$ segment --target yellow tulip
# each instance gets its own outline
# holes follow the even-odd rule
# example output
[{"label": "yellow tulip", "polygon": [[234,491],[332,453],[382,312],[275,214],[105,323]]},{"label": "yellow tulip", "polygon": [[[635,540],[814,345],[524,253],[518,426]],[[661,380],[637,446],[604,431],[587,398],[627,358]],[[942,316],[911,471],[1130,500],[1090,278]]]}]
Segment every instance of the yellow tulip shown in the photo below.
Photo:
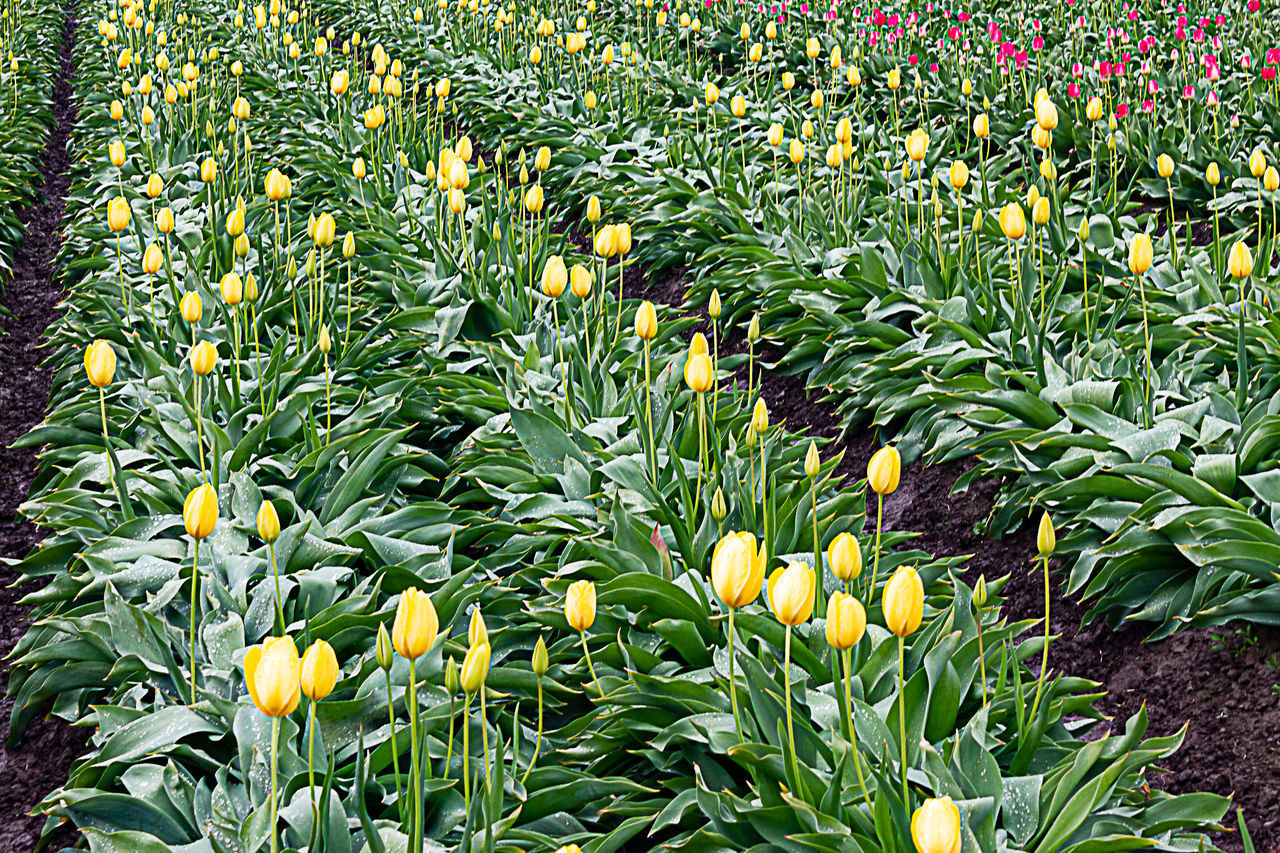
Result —
[{"label": "yellow tulip", "polygon": [[474,694],[482,688],[487,678],[491,654],[490,647],[486,642],[470,647],[464,659],[460,679],[461,688],[469,696]]},{"label": "yellow tulip", "polygon": [[1037,551],[1042,558],[1052,555],[1056,545],[1056,536],[1054,526],[1048,511],[1042,513],[1037,534]]},{"label": "yellow tulip", "polygon": [[901,458],[899,451],[893,445],[887,445],[877,450],[869,460],[867,472],[867,480],[873,491],[877,494],[882,496],[892,494],[897,488],[900,480]]},{"label": "yellow tulip", "polygon": [[203,308],[202,299],[199,293],[192,291],[187,291],[180,300],[180,313],[184,320],[190,324],[195,324],[199,322],[202,316]]},{"label": "yellow tulip", "polygon": [[406,659],[413,660],[427,653],[435,642],[439,627],[438,619],[433,603],[427,594],[414,587],[410,587],[401,594],[393,624],[392,635],[393,644],[397,652]]},{"label": "yellow tulip", "polygon": [[332,244],[336,235],[336,223],[334,217],[330,214],[326,212],[317,218],[314,235],[314,241],[316,245],[322,248],[326,248]]},{"label": "yellow tulip", "polygon": [[843,532],[836,536],[829,545],[827,550],[828,564],[833,575],[842,581],[847,583],[858,577],[861,573],[863,566],[863,559],[861,550],[857,539],[850,532]]},{"label": "yellow tulip", "polygon": [[1129,249],[1128,265],[1131,272],[1136,275],[1141,275],[1150,269],[1153,262],[1153,246],[1150,237],[1144,233],[1135,235],[1131,242]]},{"label": "yellow tulip", "polygon": [[777,619],[784,625],[795,626],[807,621],[812,612],[814,604],[814,591],[816,583],[814,572],[806,563],[797,561],[791,563],[785,568],[776,569],[770,576],[768,586],[768,599]]},{"label": "yellow tulip", "polygon": [[924,596],[922,580],[914,568],[902,567],[897,570],[887,583],[882,594],[882,606],[887,628],[894,634],[900,637],[909,635],[919,628],[923,617],[923,600]]},{"label": "yellow tulip", "polygon": [[93,342],[86,348],[84,356],[84,366],[91,385],[98,388],[103,388],[110,384],[113,380],[117,362],[115,354],[110,344],[106,340],[98,339]]},{"label": "yellow tulip", "polygon": [[553,298],[557,298],[562,295],[568,282],[568,273],[562,257],[558,255],[550,255],[545,262],[542,274],[542,287],[543,293]]},{"label": "yellow tulip", "polygon": [[124,231],[128,228],[131,216],[131,211],[127,200],[122,196],[116,196],[108,202],[107,214],[108,224],[111,231],[117,234]]},{"label": "yellow tulip", "polygon": [[768,408],[763,398],[758,398],[754,406],[750,423],[757,435],[762,437],[769,426],[769,415]]},{"label": "yellow tulip", "polygon": [[913,814],[910,825],[913,842],[918,853],[960,853],[962,848],[961,819],[959,810],[952,802],[949,796],[927,799]]},{"label": "yellow tulip", "polygon": [[576,264],[569,270],[570,288],[571,292],[577,299],[584,299],[589,295],[592,284],[592,279],[590,271],[585,267],[580,264]]},{"label": "yellow tulip", "polygon": [[1249,248],[1243,241],[1239,241],[1234,244],[1229,253],[1228,260],[1228,270],[1233,277],[1241,280],[1249,277],[1253,271],[1254,259]]},{"label": "yellow tulip", "polygon": [[999,224],[1006,237],[1011,240],[1019,240],[1026,234],[1026,220],[1021,205],[1012,201],[1004,206],[999,215]]},{"label": "yellow tulip", "polygon": [[258,535],[266,544],[273,544],[278,538],[281,531],[280,519],[272,501],[265,498],[260,505],[256,519]]},{"label": "yellow tulip", "polygon": [[834,591],[829,598],[827,606],[825,631],[828,644],[834,648],[841,651],[849,649],[856,645],[865,633],[866,623],[865,609],[857,599],[841,591]]},{"label": "yellow tulip", "polygon": [[232,271],[224,275],[220,282],[219,289],[223,300],[227,305],[234,306],[240,304],[243,299],[243,283],[239,275]]},{"label": "yellow tulip", "polygon": [[1161,154],[1157,159],[1157,170],[1160,177],[1167,179],[1171,177],[1174,170],[1174,163],[1171,157],[1167,154]]},{"label": "yellow tulip", "polygon": [[202,540],[212,533],[218,519],[219,508],[216,490],[208,483],[204,483],[190,491],[185,499],[183,509],[183,519],[186,532],[196,540]]},{"label": "yellow tulip", "polygon": [[253,702],[260,712],[269,717],[280,717],[290,715],[297,707],[301,699],[300,663],[296,647],[292,639],[285,637],[269,637],[260,645],[251,647],[247,652],[244,663],[246,686]]},{"label": "yellow tulip", "polygon": [[655,306],[649,301],[643,301],[637,311],[635,319],[635,328],[637,336],[643,340],[651,340],[656,336],[658,329]]},{"label": "yellow tulip", "polygon": [[468,629],[468,645],[473,646],[483,643],[488,644],[488,634],[486,624],[481,609],[478,607],[472,611]]},{"label": "yellow tulip", "polygon": [[573,629],[580,632],[588,630],[594,622],[596,614],[596,590],[593,582],[585,580],[579,580],[570,585],[566,597],[564,607],[566,619]]},{"label": "yellow tulip", "polygon": [[193,372],[199,376],[207,376],[215,369],[218,359],[217,349],[212,343],[206,340],[202,340],[191,348],[190,357],[190,362]]},{"label": "yellow tulip", "polygon": [[748,532],[731,532],[720,539],[713,550],[711,572],[712,586],[720,600],[729,608],[741,607],[756,600],[762,587],[767,559],[763,545],[757,550],[755,536]]},{"label": "yellow tulip", "polygon": [[962,161],[957,160],[952,163],[949,173],[949,180],[952,187],[958,190],[963,189],[968,182],[969,178],[969,170],[966,164]]},{"label": "yellow tulip", "polygon": [[307,650],[302,659],[300,669],[300,684],[302,693],[314,702],[321,700],[328,696],[334,688],[339,674],[338,662],[333,648],[325,640],[316,640]]}]

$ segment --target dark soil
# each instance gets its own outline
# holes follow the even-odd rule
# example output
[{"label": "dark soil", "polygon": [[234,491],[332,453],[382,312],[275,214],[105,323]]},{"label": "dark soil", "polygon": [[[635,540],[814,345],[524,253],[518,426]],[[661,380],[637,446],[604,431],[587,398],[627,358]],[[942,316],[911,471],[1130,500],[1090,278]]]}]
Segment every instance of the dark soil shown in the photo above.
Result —
[{"label": "dark soil", "polygon": [[[35,525],[15,517],[17,508],[25,499],[36,470],[36,450],[14,449],[9,446],[44,418],[52,376],[39,349],[45,328],[54,320],[61,295],[56,288],[54,260],[62,241],[61,224],[70,183],[67,141],[77,110],[72,98],[72,50],[75,22],[74,13],[68,13],[61,51],[61,72],[54,91],[55,123],[42,159],[40,203],[21,214],[28,233],[15,259],[15,278],[6,285],[1,300],[12,316],[3,318],[0,340],[0,558],[21,558],[40,542],[41,536]],[[71,761],[83,751],[85,737],[58,718],[47,718],[30,725],[21,744],[0,750],[0,851],[27,851],[34,848],[45,819],[28,813],[43,797],[66,782]],[[27,609],[19,600],[26,591],[12,587],[18,576],[6,564],[0,567],[0,655],[7,655],[27,629]],[[0,699],[0,740],[7,726],[13,700]],[[65,829],[53,841],[70,844],[75,838]]]},{"label": "dark soil", "polygon": [[[1231,831],[1211,839],[1223,850],[1234,853],[1245,849],[1236,827],[1235,807],[1242,808],[1258,853],[1280,853],[1280,686],[1280,629],[1227,627],[1211,630],[1186,629],[1167,640],[1146,644],[1142,625],[1111,630],[1102,619],[1082,625],[1088,607],[1063,596],[1058,575],[1051,589],[1051,630],[1059,637],[1050,646],[1049,664],[1053,670],[1099,682],[1108,693],[1098,704],[1117,730],[1145,704],[1149,719],[1148,736],[1168,736],[1187,726],[1183,747],[1147,779],[1153,787],[1173,793],[1207,791],[1233,797],[1233,807],[1224,823]],[[1009,574],[1003,611],[1009,620],[1043,619],[1043,578],[1035,569],[1035,527],[1028,523],[998,541],[981,534],[1002,484],[992,479],[978,481],[960,496],[951,490],[972,463],[957,461],[933,466],[917,463],[903,469],[899,489],[885,500],[885,527],[922,534],[908,545],[939,556],[972,555],[965,572],[971,583],[981,574],[992,580]],[[782,354],[765,340],[756,345],[757,382],[773,416],[794,431],[830,438],[844,455],[836,471],[852,482],[865,476],[867,461],[884,439],[862,426],[845,428],[833,408],[804,386],[804,378],[768,369]],[[711,331],[705,307],[685,306],[687,269],[676,267],[654,277],[639,263],[627,272],[626,297],[647,299],[703,320],[702,332]],[[743,329],[723,330],[722,356],[746,352]],[[745,363],[734,372],[737,383],[746,383]],[[1204,234],[1196,230],[1192,239],[1202,246]]]}]

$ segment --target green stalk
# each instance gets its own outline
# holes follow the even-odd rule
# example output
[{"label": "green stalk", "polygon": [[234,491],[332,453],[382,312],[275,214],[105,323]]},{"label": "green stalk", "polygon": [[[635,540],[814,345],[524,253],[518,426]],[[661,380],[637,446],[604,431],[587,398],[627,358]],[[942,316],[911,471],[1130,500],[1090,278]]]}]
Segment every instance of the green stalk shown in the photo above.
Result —
[{"label": "green stalk", "polygon": [[392,756],[397,796],[397,805],[402,808],[402,794],[401,779],[398,767],[398,749],[396,739],[396,732],[395,717],[392,696],[390,669],[384,671],[387,690],[387,703],[391,735]]},{"label": "green stalk", "polygon": [[198,584],[198,557],[200,540],[196,538],[194,553],[191,595],[190,634],[191,693],[191,704],[196,703],[196,608]]},{"label": "green stalk", "polygon": [[599,683],[590,653],[585,631],[581,631],[580,635],[583,649],[595,687],[601,698],[603,700],[605,694]]},{"label": "green stalk", "polygon": [[851,664],[852,650],[848,649],[844,651],[844,678],[845,710],[850,742],[852,745],[854,761],[860,787],[865,803],[870,810],[871,807],[869,795],[861,765],[857,740],[856,728],[852,719],[851,690]]},{"label": "green stalk", "polygon": [[735,663],[734,636],[734,620],[735,608],[730,607],[728,611],[729,670],[729,688],[733,715],[735,724],[735,728],[740,744],[744,741],[736,692]]},{"label": "green stalk", "polygon": [[813,525],[814,569],[816,581],[814,585],[814,609],[820,617],[825,617],[825,603],[821,597],[820,591],[823,585],[823,571],[821,555],[818,520],[818,509],[816,499],[816,478],[811,478],[811,495],[813,511]]},{"label": "green stalk", "polygon": [[1048,556],[1042,558],[1044,582],[1045,622],[1044,631],[1044,646],[1042,656],[1042,665],[1031,713],[1031,719],[1034,720],[1041,698],[1043,687],[1047,672],[1047,664],[1050,636],[1050,585]]},{"label": "green stalk", "polygon": [[898,673],[899,693],[900,745],[903,805],[907,813],[911,813],[907,773],[907,750],[905,716],[904,638],[898,635]]},{"label": "green stalk", "polygon": [[269,543],[269,551],[272,565],[272,569],[275,582],[276,605],[280,634],[283,635],[285,628],[285,621],[282,608],[282,600],[279,575],[273,543]]},{"label": "green stalk", "polygon": [[105,405],[105,391],[104,387],[99,387],[100,411],[104,443],[104,449],[107,455],[110,479],[119,504],[123,511],[124,501],[116,481],[114,464],[109,449],[109,438]]},{"label": "green stalk", "polygon": [[312,804],[313,814],[313,826],[318,819],[318,805],[316,801],[314,778],[314,763],[315,719],[315,711],[316,701],[311,700],[309,710],[308,760],[308,781]]},{"label": "green stalk", "polygon": [[537,707],[538,711],[537,738],[533,755],[527,768],[521,779],[522,786],[527,779],[529,774],[533,768],[539,755],[543,733],[543,715],[544,711],[543,700],[543,689],[541,676],[539,676],[537,682]]},{"label": "green stalk", "polygon": [[646,415],[649,438],[651,481],[656,489],[656,446],[654,442],[653,421],[653,412],[651,398],[651,357],[650,342],[646,337],[644,344],[645,389],[646,405]]},{"label": "green stalk", "polygon": [[409,696],[411,727],[411,759],[413,764],[411,771],[414,786],[413,807],[413,843],[411,849],[415,853],[420,853],[422,846],[421,764],[419,760],[419,730],[418,710],[416,696],[416,680],[415,659],[409,658],[410,667]]},{"label": "green stalk", "polygon": [[793,719],[791,697],[790,669],[792,626],[786,625],[784,649],[784,678],[786,702],[786,718],[793,776],[796,786],[800,785],[793,727]]},{"label": "green stalk", "polygon": [[271,793],[270,797],[271,813],[271,853],[276,853],[278,846],[277,832],[278,820],[277,798],[278,780],[277,776],[278,754],[279,717],[273,715],[272,720],[271,751]]}]

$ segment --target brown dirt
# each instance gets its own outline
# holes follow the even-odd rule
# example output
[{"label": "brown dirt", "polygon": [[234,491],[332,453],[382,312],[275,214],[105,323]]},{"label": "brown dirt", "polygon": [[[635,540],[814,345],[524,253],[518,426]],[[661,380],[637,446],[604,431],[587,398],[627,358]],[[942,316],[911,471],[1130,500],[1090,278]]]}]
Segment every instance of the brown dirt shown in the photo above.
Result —
[{"label": "brown dirt", "polygon": [[[44,330],[55,318],[60,297],[55,280],[55,259],[62,240],[60,229],[70,182],[67,139],[76,114],[71,85],[75,17],[72,11],[66,21],[61,56],[61,73],[54,92],[55,124],[42,159],[40,203],[21,214],[28,234],[15,259],[15,278],[6,286],[1,300],[12,316],[5,317],[0,345],[0,557],[21,558],[42,539],[37,527],[16,517],[16,509],[25,500],[36,469],[36,451],[9,446],[44,418],[52,375],[39,349]],[[28,815],[40,799],[66,782],[71,761],[82,752],[85,737],[58,718],[45,718],[32,723],[20,744],[0,750],[0,850],[25,851],[35,848],[45,819]],[[19,600],[27,591],[12,587],[18,576],[6,564],[0,567],[0,656],[7,655],[27,629],[27,609]],[[0,699],[0,721],[6,729],[13,700]],[[53,841],[70,844],[74,839],[69,831],[63,831]]]}]

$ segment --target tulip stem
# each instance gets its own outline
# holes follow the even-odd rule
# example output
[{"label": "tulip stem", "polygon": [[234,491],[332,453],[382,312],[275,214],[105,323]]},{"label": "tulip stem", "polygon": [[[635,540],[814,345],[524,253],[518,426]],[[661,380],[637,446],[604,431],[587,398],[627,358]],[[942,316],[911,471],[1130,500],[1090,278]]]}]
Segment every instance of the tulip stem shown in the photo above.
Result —
[{"label": "tulip stem", "polygon": [[878,494],[877,522],[874,553],[873,558],[873,567],[865,599],[870,604],[875,591],[875,587],[878,581],[878,567],[881,549],[881,538],[883,518],[883,508],[884,498],[883,494]]},{"label": "tulip stem", "polygon": [[278,754],[279,716],[272,716],[271,753],[271,792],[270,796],[271,816],[271,853],[276,853],[278,848],[277,829],[278,820],[277,797],[278,780],[277,776]]},{"label": "tulip stem", "polygon": [[109,438],[105,405],[105,388],[100,386],[99,391],[100,403],[100,411],[104,443],[108,463],[109,477],[118,502],[122,511],[124,506],[124,500],[120,492],[119,485],[116,480],[114,464],[109,446]]},{"label": "tulip stem", "polygon": [[644,344],[645,389],[646,405],[646,415],[649,439],[651,481],[656,489],[656,460],[657,450],[654,442],[653,421],[653,412],[651,398],[651,364],[650,341],[646,338]]},{"label": "tulip stem", "polygon": [[399,754],[396,736],[396,728],[392,692],[390,669],[384,670],[387,692],[387,700],[390,728],[390,739],[392,750],[392,759],[397,795],[397,805],[402,809],[402,789],[398,763]]},{"label": "tulip stem", "polygon": [[586,632],[582,630],[580,633],[581,641],[585,656],[595,687],[603,701],[605,695],[600,685],[594,666],[587,641]]},{"label": "tulip stem", "polygon": [[985,669],[985,658],[983,634],[982,613],[982,606],[976,607],[980,674],[983,707],[987,707],[987,689]]},{"label": "tulip stem", "polygon": [[898,675],[899,697],[900,746],[903,806],[908,815],[911,812],[907,774],[907,752],[905,706],[905,670],[904,636],[898,635]]},{"label": "tulip stem", "polygon": [[744,741],[740,719],[740,715],[736,692],[735,661],[735,639],[734,620],[735,608],[730,607],[728,613],[729,676],[729,689],[736,732],[740,744]]},{"label": "tulip stem", "polygon": [[191,593],[190,634],[191,695],[191,704],[196,703],[196,616],[198,581],[199,577],[198,571],[199,539],[195,539]]},{"label": "tulip stem", "polygon": [[413,844],[410,849],[414,853],[420,853],[422,840],[421,766],[419,758],[418,710],[416,696],[416,680],[415,659],[409,658],[410,677],[408,689],[411,730],[411,777],[414,785],[413,808]]},{"label": "tulip stem", "polygon": [[463,748],[464,780],[464,799],[466,815],[470,816],[470,784],[471,780],[469,770],[469,728],[469,707],[471,698],[471,694],[466,694],[462,719],[463,738],[464,742]]},{"label": "tulip stem", "polygon": [[791,697],[790,667],[792,638],[792,625],[786,625],[784,648],[784,677],[786,704],[786,718],[791,757],[793,780],[798,790],[800,784],[793,726],[793,719]]},{"label": "tulip stem", "polygon": [[308,747],[308,782],[313,814],[313,827],[318,821],[318,806],[316,798],[314,779],[314,753],[316,720],[315,713],[316,700],[310,702],[308,714],[309,718]]},{"label": "tulip stem", "polygon": [[[488,739],[487,730],[487,719],[486,696],[485,688],[482,684],[478,690],[480,698],[480,719],[485,776],[485,790],[486,802],[492,797]],[[491,832],[491,826],[486,831]]]},{"label": "tulip stem", "polygon": [[815,576],[819,582],[814,584],[814,607],[820,618],[825,615],[825,606],[821,597],[820,592],[822,586],[823,570],[821,558],[821,551],[818,520],[818,507],[816,497],[816,477],[811,477],[811,496],[813,511],[813,544],[814,566]]},{"label": "tulip stem", "polygon": [[847,649],[843,652],[845,708],[850,742],[852,746],[855,768],[865,803],[869,810],[871,807],[869,795],[861,765],[858,747],[856,729],[852,717],[851,690],[851,667],[852,649]]},{"label": "tulip stem", "polygon": [[529,764],[521,779],[522,786],[527,779],[529,774],[533,768],[539,755],[543,733],[543,689],[541,676],[537,676],[537,711],[538,715],[537,730],[537,738],[534,751]]},{"label": "tulip stem", "polygon": [[[1144,421],[1147,428],[1151,427],[1152,411],[1151,387],[1152,377],[1152,344],[1148,320],[1147,302],[1145,296],[1145,280],[1143,275],[1137,275],[1143,314],[1143,333],[1145,360],[1144,385]],[[1242,288],[1241,308],[1242,312],[1241,326],[1243,327],[1243,315],[1244,305]],[[1237,382],[1241,381],[1244,377],[1238,375]]]},{"label": "tulip stem", "polygon": [[1047,666],[1050,637],[1050,591],[1049,560],[1047,555],[1042,557],[1044,588],[1045,618],[1044,633],[1044,647],[1042,653],[1042,666],[1037,685],[1036,693],[1031,711],[1031,720],[1034,720],[1041,700],[1043,687],[1047,672]]}]

